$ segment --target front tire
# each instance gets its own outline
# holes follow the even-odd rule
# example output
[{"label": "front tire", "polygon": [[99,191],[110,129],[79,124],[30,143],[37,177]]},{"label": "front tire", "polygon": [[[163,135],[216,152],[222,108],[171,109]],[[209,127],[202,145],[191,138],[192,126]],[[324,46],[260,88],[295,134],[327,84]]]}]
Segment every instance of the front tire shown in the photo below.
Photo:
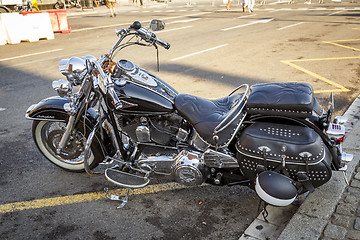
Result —
[{"label": "front tire", "polygon": [[[59,122],[42,120],[44,121],[33,121],[32,131],[34,140],[38,148],[47,159],[54,164],[68,171],[75,172],[82,172],[85,170],[84,165],[84,151],[86,139],[83,134],[83,124],[79,123],[74,129],[71,135],[68,145],[63,149],[61,153],[57,153],[56,150],[66,127],[66,122]],[[89,163],[91,169],[97,166],[98,162],[102,161],[102,155],[96,147],[95,149],[93,142],[91,149]],[[92,129],[86,128],[88,134]]]}]

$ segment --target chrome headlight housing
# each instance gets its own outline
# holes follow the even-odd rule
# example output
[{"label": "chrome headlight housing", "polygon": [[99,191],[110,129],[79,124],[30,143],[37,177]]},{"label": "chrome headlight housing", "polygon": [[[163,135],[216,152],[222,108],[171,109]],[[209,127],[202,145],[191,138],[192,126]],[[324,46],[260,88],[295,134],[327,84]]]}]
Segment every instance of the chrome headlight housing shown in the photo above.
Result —
[{"label": "chrome headlight housing", "polygon": [[70,82],[64,79],[61,79],[57,81],[53,81],[52,86],[58,93],[59,96],[63,97],[72,93],[72,86]]},{"label": "chrome headlight housing", "polygon": [[66,76],[69,81],[75,86],[80,85],[82,82],[87,73],[86,63],[84,59],[77,57],[72,57],[69,59],[62,59],[59,64],[59,69],[62,74]]}]

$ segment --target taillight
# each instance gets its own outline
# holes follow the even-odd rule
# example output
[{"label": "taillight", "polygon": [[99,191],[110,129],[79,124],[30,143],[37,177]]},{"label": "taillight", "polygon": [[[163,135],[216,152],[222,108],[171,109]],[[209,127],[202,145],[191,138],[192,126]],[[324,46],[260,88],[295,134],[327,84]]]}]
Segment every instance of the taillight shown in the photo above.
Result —
[{"label": "taillight", "polygon": [[328,134],[330,138],[335,140],[336,144],[339,144],[343,142],[345,134],[345,128],[344,126],[340,124],[330,123],[327,130],[327,134]]}]

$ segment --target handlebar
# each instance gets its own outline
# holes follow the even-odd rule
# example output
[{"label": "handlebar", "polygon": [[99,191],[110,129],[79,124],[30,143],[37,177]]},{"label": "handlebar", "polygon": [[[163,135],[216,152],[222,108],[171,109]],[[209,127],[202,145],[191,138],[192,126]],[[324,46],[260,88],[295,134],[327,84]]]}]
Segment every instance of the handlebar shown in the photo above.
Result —
[{"label": "handlebar", "polygon": [[139,36],[145,41],[149,43],[156,44],[157,44],[168,50],[170,48],[170,44],[158,38],[154,32],[151,32],[141,26],[140,22],[136,21],[129,27],[135,30],[138,35]]}]

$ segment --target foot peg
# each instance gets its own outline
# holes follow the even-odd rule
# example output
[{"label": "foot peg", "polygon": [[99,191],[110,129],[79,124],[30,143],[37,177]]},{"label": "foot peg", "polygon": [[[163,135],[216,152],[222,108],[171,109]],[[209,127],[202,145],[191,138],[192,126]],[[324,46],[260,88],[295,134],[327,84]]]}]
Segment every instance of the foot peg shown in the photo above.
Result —
[{"label": "foot peg", "polygon": [[127,188],[140,188],[144,187],[149,184],[150,179],[145,176],[145,177],[125,172],[114,169],[108,168],[105,172],[105,176],[107,180],[119,186]]},{"label": "foot peg", "polygon": [[122,203],[116,208],[122,208],[127,204],[128,200],[129,192],[130,192],[130,188],[128,188],[127,192],[125,196],[126,197],[122,197],[117,195],[109,195],[108,192],[108,188],[103,189],[105,190],[105,196],[110,200],[117,201],[121,201]]}]

